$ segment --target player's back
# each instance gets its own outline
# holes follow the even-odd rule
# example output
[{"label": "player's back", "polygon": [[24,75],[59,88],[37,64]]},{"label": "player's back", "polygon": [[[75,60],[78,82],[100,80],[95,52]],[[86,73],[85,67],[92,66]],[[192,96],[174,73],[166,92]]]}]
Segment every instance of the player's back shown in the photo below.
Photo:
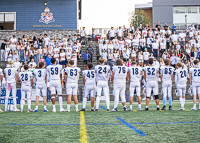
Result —
[{"label": "player's back", "polygon": [[177,80],[176,78],[176,84],[179,85],[186,85],[187,81],[187,70],[185,69],[180,68],[176,70],[176,76]]},{"label": "player's back", "polygon": [[33,76],[33,73],[28,71],[24,71],[19,73],[19,77],[22,82],[22,86],[23,85],[27,86],[25,85],[31,85],[31,80]]},{"label": "player's back", "polygon": [[112,71],[114,72],[114,84],[125,84],[126,83],[126,79],[127,73],[128,70],[126,66],[114,66]]},{"label": "player's back", "polygon": [[83,76],[85,76],[85,80],[86,80],[85,84],[87,85],[88,84],[94,84],[95,82],[95,71],[93,70],[84,70],[82,73]]},{"label": "player's back", "polygon": [[79,78],[79,76],[80,68],[76,67],[68,67],[64,69],[65,73],[67,73],[67,82],[70,83],[77,83]]},{"label": "player's back", "polygon": [[162,81],[171,80],[171,77],[174,71],[174,67],[170,66],[163,66],[162,68],[161,66],[162,80]]},{"label": "player's back", "polygon": [[200,80],[200,68],[199,67],[195,68],[197,67],[193,67],[189,69],[189,71],[192,75],[192,81],[194,82],[198,82],[199,84]]},{"label": "player's back", "polygon": [[47,70],[45,69],[35,69],[34,72],[34,74],[37,80],[37,84],[44,84],[45,83],[45,79],[47,74]]},{"label": "player's back", "polygon": [[18,70],[17,68],[13,68],[9,67],[11,68],[5,68],[4,71],[5,75],[6,73],[6,77],[7,83],[11,83],[16,81],[16,74]]},{"label": "player's back", "polygon": [[49,77],[47,78],[50,78],[50,82],[52,80],[60,80],[60,76],[62,68],[60,65],[49,65],[47,68],[48,75]]},{"label": "player's back", "polygon": [[130,81],[132,82],[136,82],[140,81],[140,74],[142,70],[142,68],[137,66],[131,66],[133,67],[129,67],[128,70],[130,74]]},{"label": "player's back", "polygon": [[146,81],[157,81],[157,73],[159,69],[159,67],[157,66],[147,66],[143,68],[145,69],[144,70],[146,73]]},{"label": "player's back", "polygon": [[97,77],[96,76],[97,82],[99,80],[104,81],[108,81],[109,77],[110,73],[109,75],[110,67],[107,65],[99,65],[95,66],[96,75]]}]

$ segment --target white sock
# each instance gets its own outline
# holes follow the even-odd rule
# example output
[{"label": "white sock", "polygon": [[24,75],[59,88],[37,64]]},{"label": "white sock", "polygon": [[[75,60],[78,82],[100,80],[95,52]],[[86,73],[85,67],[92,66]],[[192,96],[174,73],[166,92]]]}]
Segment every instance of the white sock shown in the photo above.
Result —
[{"label": "white sock", "polygon": [[106,103],[107,109],[110,109],[110,101],[109,96],[110,95],[106,96]]},{"label": "white sock", "polygon": [[44,104],[44,108],[46,111],[46,106]]},{"label": "white sock", "polygon": [[159,105],[156,106],[159,108]]},{"label": "white sock", "polygon": [[8,103],[8,99],[5,99],[5,110],[7,110]]},{"label": "white sock", "polygon": [[21,109],[23,109],[24,101],[22,98],[20,104],[21,105]]},{"label": "white sock", "polygon": [[145,107],[148,108],[148,106]]},{"label": "white sock", "polygon": [[38,106],[35,106],[35,110],[38,110]]},{"label": "white sock", "polygon": [[83,98],[83,109],[85,109],[87,101],[87,98]]},{"label": "white sock", "polygon": [[141,108],[141,104],[138,104],[138,108],[142,109]]},{"label": "white sock", "polygon": [[67,104],[67,110],[70,110],[70,104]]},{"label": "white sock", "polygon": [[53,110],[56,109],[55,103],[53,106]]},{"label": "white sock", "polygon": [[114,101],[114,109],[118,107],[119,101],[119,97],[115,96]]},{"label": "white sock", "polygon": [[182,109],[183,107],[183,100],[184,99],[180,98],[179,99],[181,106]]},{"label": "white sock", "polygon": [[27,101],[28,107],[28,109],[31,109],[31,99],[29,97]]},{"label": "white sock", "polygon": [[76,111],[78,108],[78,104],[75,105]]},{"label": "white sock", "polygon": [[60,109],[64,108],[63,107],[63,106],[62,103],[63,105],[62,96],[59,96],[59,101]]},{"label": "white sock", "polygon": [[16,97],[14,97],[13,100],[14,109],[18,108],[16,106]]},{"label": "white sock", "polygon": [[183,107],[184,109],[185,102],[185,98],[181,99],[183,100]]},{"label": "white sock", "polygon": [[196,108],[196,104],[194,104],[193,107]]},{"label": "white sock", "polygon": [[130,105],[130,109],[132,109],[132,105]]},{"label": "white sock", "polygon": [[97,96],[96,101],[96,109],[98,109],[99,108],[100,98],[101,97]]}]

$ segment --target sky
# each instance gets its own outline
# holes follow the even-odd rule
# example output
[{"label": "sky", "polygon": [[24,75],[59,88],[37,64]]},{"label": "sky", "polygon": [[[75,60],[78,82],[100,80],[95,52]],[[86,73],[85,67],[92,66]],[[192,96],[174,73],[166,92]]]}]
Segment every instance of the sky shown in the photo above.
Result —
[{"label": "sky", "polygon": [[152,0],[82,0],[82,20],[79,20],[79,31],[84,25],[86,28],[86,30],[88,34],[91,34],[92,28],[107,28],[114,27],[116,28],[120,26],[126,25],[127,28],[129,25],[129,13],[134,11],[135,7],[135,4],[147,4],[148,2],[152,2]]}]

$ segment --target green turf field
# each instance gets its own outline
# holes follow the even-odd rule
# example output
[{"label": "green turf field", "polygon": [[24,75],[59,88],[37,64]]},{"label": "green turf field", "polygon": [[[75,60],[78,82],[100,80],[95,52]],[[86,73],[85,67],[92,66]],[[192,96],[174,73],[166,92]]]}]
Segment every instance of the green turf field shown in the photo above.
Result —
[{"label": "green turf field", "polygon": [[[92,143],[96,143],[103,142],[101,143],[128,142],[200,142],[200,111],[190,111],[193,105],[191,101],[187,101],[185,107],[188,111],[176,111],[181,107],[178,101],[173,101],[173,111],[168,111],[168,105],[167,107],[167,111],[156,111],[155,102],[151,101],[149,111],[137,111],[137,103],[133,104],[133,111],[129,112],[122,111],[122,106],[118,107],[119,112],[106,112],[102,107],[106,107],[105,103],[100,103],[101,107],[98,112],[90,112],[90,103],[87,103],[86,111],[80,116],[81,112],[75,112],[74,104],[71,107],[71,112],[59,112],[59,106],[56,102],[57,112],[55,113],[51,113],[51,103],[48,103],[48,108],[49,112],[45,113],[42,112],[43,107],[40,102],[39,113],[29,112],[31,113],[22,112],[6,112],[0,113],[0,143],[9,142],[36,142],[40,143],[45,142],[70,142],[80,142],[85,140],[80,140],[84,134],[86,136],[85,141]],[[145,109],[145,102],[142,102],[142,109]],[[81,109],[82,105],[80,102],[79,109]],[[64,102],[64,108],[66,108],[66,102]],[[32,103],[32,109],[34,109],[34,103]],[[129,103],[127,103],[127,107],[129,108]],[[114,106],[112,102],[110,106]],[[23,108],[26,109],[27,105]]]}]

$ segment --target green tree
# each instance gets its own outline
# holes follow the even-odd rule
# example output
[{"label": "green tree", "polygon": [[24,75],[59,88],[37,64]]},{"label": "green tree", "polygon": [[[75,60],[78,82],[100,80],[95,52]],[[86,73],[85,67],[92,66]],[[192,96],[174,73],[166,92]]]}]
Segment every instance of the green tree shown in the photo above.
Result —
[{"label": "green tree", "polygon": [[130,17],[130,19],[129,20],[132,25],[136,28],[138,28],[141,23],[143,27],[147,24],[150,25],[150,18],[148,17],[147,16],[145,12],[143,12],[145,11],[141,9],[139,10],[134,11],[136,12],[129,13]]}]

